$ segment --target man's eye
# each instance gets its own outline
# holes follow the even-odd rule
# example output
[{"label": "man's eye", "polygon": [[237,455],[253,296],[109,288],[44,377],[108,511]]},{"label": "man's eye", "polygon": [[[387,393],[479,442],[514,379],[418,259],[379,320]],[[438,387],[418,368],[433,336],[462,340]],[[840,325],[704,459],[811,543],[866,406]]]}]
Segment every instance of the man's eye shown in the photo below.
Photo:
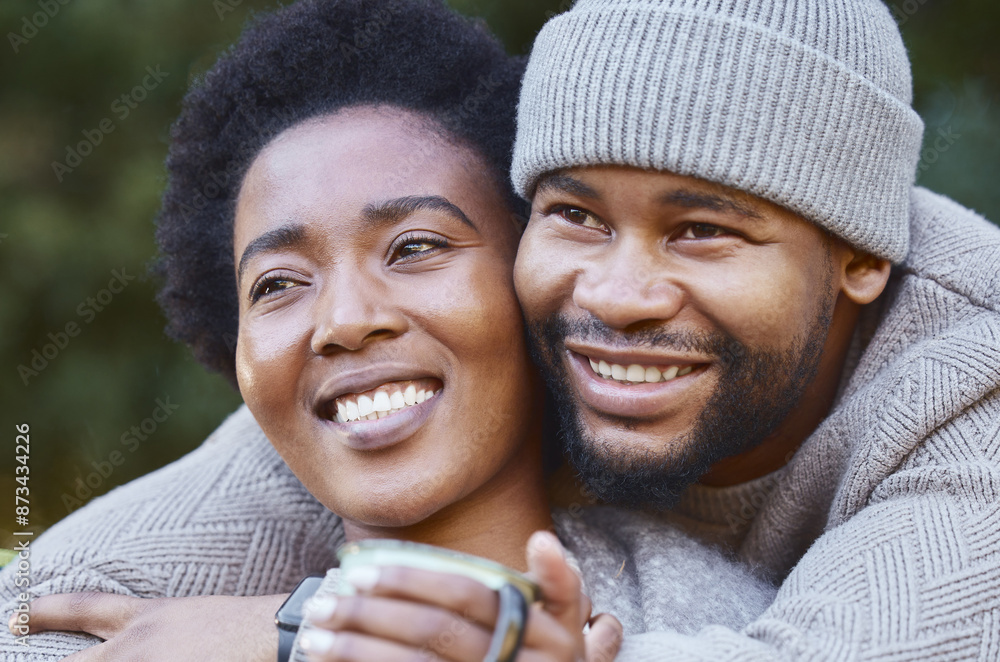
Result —
[{"label": "man's eye", "polygon": [[253,288],[250,294],[251,301],[255,302],[264,296],[270,295],[295,286],[296,282],[283,278],[269,278],[258,282]]},{"label": "man's eye", "polygon": [[730,233],[724,229],[710,224],[694,224],[687,227],[682,237],[685,239],[703,239],[719,237]]},{"label": "man's eye", "polygon": [[556,213],[571,223],[595,229],[604,229],[605,225],[601,222],[591,213],[581,209],[573,207],[563,207],[555,210]]}]

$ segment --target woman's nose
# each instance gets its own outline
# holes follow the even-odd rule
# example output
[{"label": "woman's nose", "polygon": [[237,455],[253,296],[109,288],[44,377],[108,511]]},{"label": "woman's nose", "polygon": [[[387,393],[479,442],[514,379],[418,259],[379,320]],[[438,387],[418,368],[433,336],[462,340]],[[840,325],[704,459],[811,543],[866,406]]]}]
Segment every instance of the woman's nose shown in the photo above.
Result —
[{"label": "woman's nose", "polygon": [[315,321],[311,342],[312,350],[317,354],[326,354],[341,349],[356,351],[377,340],[399,336],[407,330],[407,319],[400,307],[400,301],[392,289],[377,282],[366,282],[355,274],[353,278],[341,278],[325,283],[323,293],[316,299],[314,314]]}]

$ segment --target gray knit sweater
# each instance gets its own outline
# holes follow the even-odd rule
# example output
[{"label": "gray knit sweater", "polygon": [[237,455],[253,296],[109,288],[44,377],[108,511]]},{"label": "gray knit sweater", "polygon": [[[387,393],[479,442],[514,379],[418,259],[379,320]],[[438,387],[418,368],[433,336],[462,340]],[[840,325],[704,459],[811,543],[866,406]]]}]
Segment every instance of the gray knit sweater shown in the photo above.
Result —
[{"label": "gray knit sweater", "polygon": [[[896,272],[888,291],[865,314],[834,410],[783,471],[748,486],[717,490],[697,486],[684,498],[677,517],[702,535],[730,543],[744,561],[783,583],[768,610],[743,628],[727,627],[721,620],[690,635],[695,624],[636,634],[647,625],[632,626],[619,660],[1000,660],[1000,230],[947,199],[918,188],[913,195],[910,256]],[[332,566],[336,519],[311,500],[266,445],[249,443],[234,455],[225,440],[211,441],[180,462],[120,489],[57,525],[36,543],[34,593],[95,588],[138,595],[243,594],[287,591],[302,574]],[[80,638],[61,635],[33,637],[34,655],[18,657],[8,634],[0,642],[8,660],[46,660],[42,646],[52,655],[78,649]],[[637,519],[623,524],[603,540],[619,568],[622,546],[636,545],[648,529]],[[237,415],[218,431],[219,436],[254,438],[258,432],[249,417]],[[639,590],[639,613],[675,585],[647,581]],[[12,584],[10,571],[0,574],[4,610],[11,610]],[[637,556],[654,565],[658,557],[645,545]],[[574,549],[586,571],[588,554]]]}]

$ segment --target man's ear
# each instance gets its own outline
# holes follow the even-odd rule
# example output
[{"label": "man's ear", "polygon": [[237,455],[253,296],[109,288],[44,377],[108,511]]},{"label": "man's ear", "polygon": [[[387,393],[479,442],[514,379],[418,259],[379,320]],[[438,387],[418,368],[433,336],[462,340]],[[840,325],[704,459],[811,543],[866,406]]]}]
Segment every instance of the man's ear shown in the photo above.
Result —
[{"label": "man's ear", "polygon": [[891,262],[842,243],[841,266],[842,270],[841,291],[853,302],[860,305],[864,305],[873,302],[883,291],[889,278],[891,267]]}]

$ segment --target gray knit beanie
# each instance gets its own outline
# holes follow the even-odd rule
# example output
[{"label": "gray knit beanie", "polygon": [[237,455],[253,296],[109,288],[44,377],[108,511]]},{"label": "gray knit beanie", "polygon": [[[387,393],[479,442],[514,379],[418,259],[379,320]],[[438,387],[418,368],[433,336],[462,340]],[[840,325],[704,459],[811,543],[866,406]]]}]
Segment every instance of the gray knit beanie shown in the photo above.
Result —
[{"label": "gray knit beanie", "polygon": [[909,61],[896,24],[881,0],[579,0],[571,10],[549,21],[537,37],[523,83],[512,169],[513,184],[522,197],[530,197],[540,174],[567,167],[602,164],[630,165],[702,178],[742,190],[784,206],[860,248],[898,263],[907,254],[909,200],[923,134],[923,123],[912,107],[912,85]]}]

